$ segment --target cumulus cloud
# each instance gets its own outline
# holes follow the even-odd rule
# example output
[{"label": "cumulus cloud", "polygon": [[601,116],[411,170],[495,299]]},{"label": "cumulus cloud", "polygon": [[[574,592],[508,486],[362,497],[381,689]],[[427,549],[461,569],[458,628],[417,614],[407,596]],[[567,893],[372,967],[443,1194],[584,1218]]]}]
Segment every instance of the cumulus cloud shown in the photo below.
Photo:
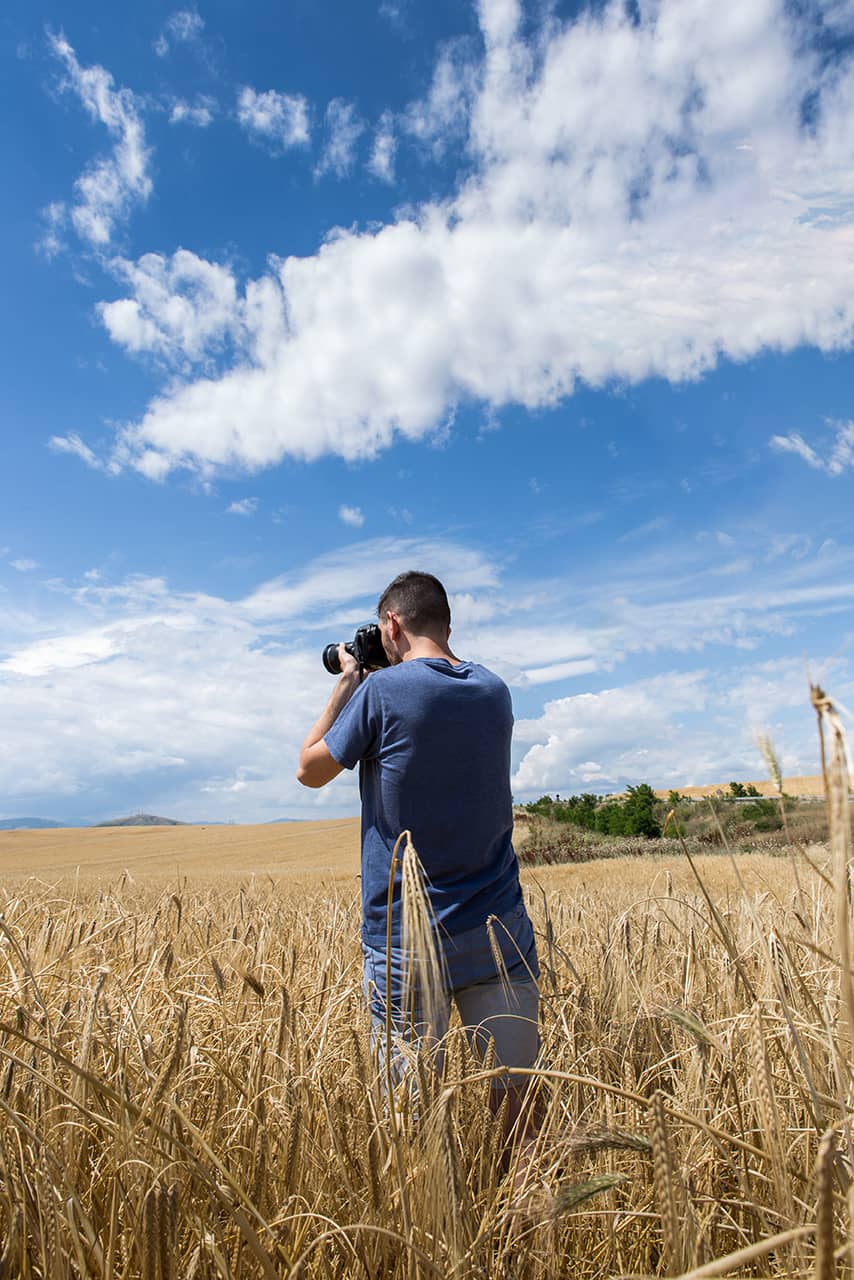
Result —
[{"label": "cumulus cloud", "polygon": [[283,93],[273,90],[259,93],[250,86],[244,86],[238,91],[237,104],[237,115],[239,123],[254,139],[263,141],[277,149],[283,149],[307,145],[309,140],[309,116],[307,100],[301,95]]},{"label": "cumulus cloud", "polygon": [[356,147],[365,127],[358,115],[355,105],[337,97],[329,103],[326,110],[327,139],[319,162],[315,170],[317,177],[330,173],[339,178],[347,176],[355,164]]},{"label": "cumulus cloud", "polygon": [[666,675],[624,686],[548,701],[541,716],[515,724],[516,741],[528,745],[512,780],[513,792],[528,795],[539,789],[580,790],[585,779],[579,771],[581,766],[587,767],[592,755],[601,760],[611,757],[602,780],[616,788],[623,777],[636,778],[640,755],[644,752],[642,777],[656,779],[660,774],[662,756],[675,760],[673,739],[677,718],[688,712],[703,711],[708,701],[705,671]]},{"label": "cumulus cloud", "polygon": [[[53,53],[64,64],[66,75],[61,87],[76,94],[92,120],[105,126],[115,143],[111,153],[92,162],[75,183],[76,197],[70,208],[71,221],[78,235],[94,247],[102,248],[109,244],[118,225],[125,220],[134,204],[147,202],[152,190],[152,181],[149,173],[150,151],[147,146],[138,100],[129,89],[115,87],[112,75],[99,65],[85,67],[80,64],[74,50],[63,35],[49,34],[49,42]],[[58,205],[48,206],[56,211]]]},{"label": "cumulus cloud", "polygon": [[827,457],[823,457],[797,432],[785,436],[775,435],[770,438],[770,446],[778,451],[792,453],[800,457],[812,468],[823,471],[830,476],[838,476],[848,469],[854,467],[854,419],[846,422],[828,423],[835,431],[835,437]]},{"label": "cumulus cloud", "polygon": [[232,502],[226,509],[227,513],[247,517],[256,514],[259,504],[259,499],[254,497],[248,497],[243,499]]},{"label": "cumulus cloud", "polygon": [[343,504],[339,507],[338,514],[339,518],[343,523],[356,528],[361,528],[366,520],[360,507]]},{"label": "cumulus cloud", "polygon": [[179,249],[169,258],[154,253],[146,254],[135,263],[119,257],[110,263],[113,273],[130,286],[132,296],[97,306],[98,313],[112,340],[131,353],[152,353],[172,363],[201,361],[216,353],[229,337],[236,340],[242,337],[245,326],[238,304],[238,296],[234,278],[229,268],[203,259],[189,251]]},{"label": "cumulus cloud", "polygon": [[[458,187],[378,228],[338,230],[311,256],[274,261],[260,280],[234,283],[237,312],[254,293],[256,319],[231,367],[182,385],[170,384],[120,436],[120,461],[163,476],[173,467],[267,466],[287,456],[311,459],[330,452],[349,459],[373,456],[398,437],[414,440],[434,434],[462,400],[478,400],[494,411],[512,403],[532,408],[556,404],[582,383],[597,386],[658,376],[676,382],[701,376],[719,361],[811,344],[827,351],[851,346],[854,327],[854,153],[849,122],[854,108],[854,51],[839,45],[832,57],[811,50],[813,28],[806,12],[769,0],[726,14],[708,0],[666,0],[642,7],[638,22],[621,5],[609,4],[548,25],[528,40],[520,32],[520,7],[509,0],[482,0],[479,10],[485,52],[466,91],[443,127],[465,136]],[[350,164],[357,122],[350,103],[338,103],[332,131],[344,141],[320,162],[334,172]]]},{"label": "cumulus cloud", "polygon": [[[522,799],[557,790],[564,793],[591,789],[601,792],[620,790],[644,780],[659,788],[710,784],[736,778],[760,778],[767,773],[757,741],[773,722],[784,773],[794,775],[819,772],[819,754],[809,700],[807,677],[802,660],[787,658],[749,664],[732,664],[725,673],[706,670],[679,671],[546,702],[541,715],[516,723],[515,738],[520,759],[513,778],[514,793]],[[830,680],[839,697],[847,697],[852,686],[847,664],[832,658],[819,662],[821,681]]]}]

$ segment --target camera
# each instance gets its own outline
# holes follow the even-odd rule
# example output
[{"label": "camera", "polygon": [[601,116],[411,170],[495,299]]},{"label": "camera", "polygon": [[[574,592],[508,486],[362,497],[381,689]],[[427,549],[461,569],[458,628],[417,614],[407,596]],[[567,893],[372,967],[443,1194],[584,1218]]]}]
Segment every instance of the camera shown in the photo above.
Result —
[{"label": "camera", "polygon": [[[357,627],[353,641],[345,643],[345,648],[358,662],[362,670],[376,670],[390,665],[383,647],[379,625],[371,623]],[[332,643],[325,646],[322,655],[323,667],[332,675],[342,674],[337,643]]]}]

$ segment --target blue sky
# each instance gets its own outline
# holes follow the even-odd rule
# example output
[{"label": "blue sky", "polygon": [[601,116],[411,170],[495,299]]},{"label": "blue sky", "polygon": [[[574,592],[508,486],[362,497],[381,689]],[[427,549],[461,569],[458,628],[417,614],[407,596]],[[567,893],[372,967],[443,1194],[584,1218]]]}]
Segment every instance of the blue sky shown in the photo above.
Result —
[{"label": "blue sky", "polygon": [[516,716],[512,785],[518,799],[648,781],[661,786],[762,776],[756,733],[770,732],[788,774],[818,769],[807,673],[850,702],[854,593],[851,493],[854,464],[854,5],[851,0],[597,4],[381,0],[65,6],[10,0],[0,17],[4,379],[0,383],[0,813],[94,820],[140,809],[187,819],[253,821],[357,812],[354,776],[309,794],[293,780],[299,743],[330,691],[319,650],[369,617],[384,583],[407,566],[438,572],[452,593],[456,651],[496,668],[511,685]]}]

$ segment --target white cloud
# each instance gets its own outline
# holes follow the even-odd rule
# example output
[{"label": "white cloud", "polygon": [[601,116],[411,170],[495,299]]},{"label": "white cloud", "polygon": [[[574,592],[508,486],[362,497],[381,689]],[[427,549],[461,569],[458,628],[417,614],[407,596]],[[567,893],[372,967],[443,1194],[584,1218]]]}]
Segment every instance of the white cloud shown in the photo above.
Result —
[{"label": "white cloud", "polygon": [[[184,385],[170,384],[122,434],[117,459],[161,477],[174,467],[258,466],[333,453],[348,459],[371,457],[400,437],[412,440],[432,436],[461,400],[481,400],[488,408],[553,406],[583,382],[594,386],[658,376],[674,382],[701,376],[719,361],[810,344],[827,351],[850,346],[854,332],[854,175],[849,126],[854,107],[854,54],[843,48],[831,61],[810,54],[810,24],[778,0],[764,0],[726,15],[708,0],[660,0],[638,23],[614,4],[548,25],[527,45],[517,33],[518,7],[506,0],[484,0],[479,8],[487,55],[474,76],[458,190],[408,211],[376,230],[338,230],[311,256],[274,261],[263,278],[235,286],[235,315],[253,298],[255,325],[246,327],[232,367]],[[328,166],[345,168],[352,156],[354,117],[346,102],[338,107],[344,145]],[[813,125],[804,128],[799,105],[809,93],[817,105]]]},{"label": "white cloud", "polygon": [[199,95],[194,104],[182,99],[177,99],[172,102],[169,119],[170,124],[186,124],[200,128],[206,128],[212,123],[217,104],[214,99],[206,95]]},{"label": "white cloud", "polygon": [[401,122],[402,129],[440,156],[454,140],[466,135],[477,85],[478,69],[474,61],[471,42],[462,39],[446,44],[441,50],[434,72],[430,90],[424,99],[412,103],[403,115]]},{"label": "white cloud", "polygon": [[205,23],[201,16],[195,10],[179,10],[172,13],[166,21],[154,45],[155,51],[159,57],[165,57],[175,44],[185,43],[192,44],[199,40],[204,29]]},{"label": "white cloud", "polygon": [[831,476],[841,475],[845,470],[854,467],[854,419],[846,422],[831,422],[827,424],[835,429],[835,439],[830,449],[829,456],[825,459],[797,433],[792,433],[786,436],[775,435],[770,438],[770,446],[779,451],[790,452],[800,456],[809,466],[825,472]]},{"label": "white cloud", "polygon": [[[709,643],[735,645],[774,616],[788,623],[840,602],[839,585],[848,586],[847,608],[854,607],[849,560],[830,547],[821,562],[766,565],[739,594],[715,597],[692,561],[683,568],[692,592],[674,571],[655,561],[636,588],[645,605],[612,598],[630,587],[604,572],[597,587],[582,568],[578,578],[524,584],[506,580],[495,562],[463,542],[390,538],[359,541],[322,556],[233,602],[199,592],[174,592],[162,579],[134,577],[115,583],[88,576],[83,586],[50,592],[51,608],[64,601],[61,616],[33,616],[5,607],[0,617],[0,685],[5,732],[17,749],[0,754],[0,792],[10,805],[31,796],[53,808],[61,796],[87,795],[87,806],[115,809],[115,795],[149,796],[152,810],[187,818],[260,820],[286,813],[357,812],[359,792],[350,774],[316,795],[300,789],[293,776],[300,743],[331,689],[319,659],[323,643],[351,636],[355,624],[373,615],[380,590],[402,569],[426,567],[445,581],[452,600],[455,650],[508,673],[530,707],[542,682],[580,677],[591,692],[534,703],[533,714],[518,717],[513,786],[519,798],[547,790],[602,790],[645,779],[664,785],[763,775],[753,742],[756,728],[770,724],[788,772],[815,772],[816,747],[802,661],[729,662],[719,675],[689,657],[691,669],[640,681],[602,675],[608,662],[617,666],[629,651],[691,653]],[[842,663],[829,672],[814,672],[844,702],[852,686]]]},{"label": "white cloud", "polygon": [[37,561],[29,558],[18,558],[10,561],[11,566],[18,571],[23,573],[30,572],[39,567]]},{"label": "white cloud", "polygon": [[368,165],[369,171],[379,180],[390,183],[394,180],[394,164],[397,145],[394,129],[394,122],[391,113],[385,111],[380,119],[375,132],[372,152]]},{"label": "white cloud", "polygon": [[103,464],[91,448],[84,443],[77,433],[72,433],[67,436],[52,436],[49,441],[49,446],[53,451],[70,454],[76,456],[92,469],[103,469]]},{"label": "white cloud", "polygon": [[0,664],[0,670],[23,676],[37,677],[68,670],[98,662],[108,658],[119,651],[118,637],[109,630],[91,629],[68,635],[62,635],[35,642],[20,649]]},{"label": "white cloud", "polygon": [[354,104],[337,97],[328,104],[326,112],[327,140],[320,160],[315,170],[317,177],[331,172],[335,177],[343,178],[351,171],[355,162],[356,147],[365,127],[359,118]]},{"label": "white cloud", "polygon": [[277,148],[285,149],[290,147],[307,145],[309,140],[309,118],[307,101],[302,95],[281,93],[274,90],[259,93],[249,86],[244,86],[238,91],[237,104],[238,122],[253,138],[263,140]]},{"label": "white cloud", "polygon": [[35,248],[50,260],[66,248],[62,232],[68,221],[68,212],[64,202],[51,202],[41,212],[41,218],[45,229],[43,235],[36,243]]},{"label": "white cloud", "polygon": [[359,528],[364,525],[365,519],[363,512],[359,507],[342,504],[339,508],[338,513],[339,519],[344,523],[352,527]]},{"label": "white cloud", "polygon": [[642,539],[664,531],[670,526],[670,521],[667,517],[658,516],[626,532],[616,540],[621,543]]},{"label": "white cloud", "polygon": [[719,576],[741,576],[750,572],[753,566],[753,560],[749,557],[739,557],[734,560],[730,561],[710,571]]},{"label": "white cloud", "polygon": [[254,497],[248,497],[241,500],[237,500],[231,503],[226,509],[227,513],[247,517],[256,514],[259,504],[259,499]]},{"label": "white cloud", "polygon": [[379,14],[394,27],[405,27],[409,14],[409,7],[412,0],[382,0],[379,6]]},{"label": "white cloud", "polygon": [[490,590],[497,582],[495,567],[476,552],[460,545],[387,539],[352,545],[315,561],[235,602],[199,593],[173,593],[162,580],[134,577],[115,584],[91,581],[66,593],[67,616],[23,618],[16,634],[14,609],[4,609],[0,622],[0,695],[4,709],[3,730],[17,750],[0,754],[0,792],[8,806],[32,796],[55,808],[63,797],[86,793],[88,807],[114,807],[114,794],[149,795],[154,810],[185,818],[264,820],[288,813],[358,812],[358,780],[348,773],[322,794],[308,793],[294,778],[301,740],[327,699],[332,684],[320,661],[323,643],[352,636],[354,625],[373,614],[379,592],[400,569],[423,563],[443,574],[451,590]]},{"label": "white cloud", "polygon": [[351,609],[356,615],[367,606],[370,612],[384,586],[402,571],[427,567],[445,583],[449,592],[492,589],[498,585],[499,577],[496,566],[479,552],[460,544],[438,540],[393,537],[373,539],[317,558],[303,571],[272,580],[262,585],[241,603],[246,616],[254,620],[306,618],[318,613],[325,619],[330,607]]},{"label": "white cloud", "polygon": [[[687,734],[680,743],[676,719],[688,712],[703,711],[708,702],[705,671],[661,676],[627,686],[562,698],[546,703],[541,716],[515,724],[516,742],[528,745],[512,780],[514,794],[529,794],[550,789],[573,792],[587,779],[578,772],[582,764],[586,770],[592,755],[606,762],[603,780],[617,787],[623,777],[637,778],[634,768],[640,751],[648,751],[647,769],[662,770],[665,759],[674,762],[688,750]],[[644,780],[656,782],[657,773],[644,773]]]},{"label": "white cloud", "polygon": [[135,263],[121,258],[113,259],[110,264],[113,274],[128,284],[134,296],[98,305],[98,313],[112,340],[133,354],[150,353],[172,363],[201,361],[216,354],[228,339],[243,341],[246,327],[240,308],[233,274],[228,267],[207,261],[187,250],[179,249],[169,258],[153,253],[146,254]]},{"label": "white cloud", "polygon": [[854,2],[850,0],[826,0],[821,8],[821,19],[825,26],[837,33],[842,35],[854,33]]},{"label": "white cloud", "polygon": [[386,513],[394,520],[408,526],[412,525],[415,517],[412,511],[405,507],[389,506]]},{"label": "white cloud", "polygon": [[76,94],[92,119],[104,125],[116,142],[110,155],[94,161],[75,182],[76,200],[70,211],[71,220],[78,235],[95,247],[104,247],[110,242],[117,224],[126,218],[133,204],[146,202],[151,193],[152,183],[148,170],[150,155],[136,96],[126,88],[115,89],[112,75],[100,66],[82,67],[78,61],[74,50],[63,36],[50,34],[49,40],[53,53],[64,63],[67,77],[62,86]]},{"label": "white cloud", "polygon": [[812,467],[818,469],[824,469],[824,463],[816,452],[806,442],[799,433],[792,433],[786,436],[775,435],[771,437],[769,442],[772,448],[782,451],[794,453],[808,463]]},{"label": "white cloud", "polygon": [[243,300],[238,300],[236,284],[230,269],[180,248],[171,257],[149,252],[135,263],[119,258],[110,262],[111,272],[130,286],[134,297],[99,303],[97,313],[113,341],[135,355],[145,352],[180,366],[208,360],[218,354],[229,339],[234,343],[245,343],[247,332],[247,311],[259,291],[250,288]]},{"label": "white cloud", "polygon": [[[581,791],[592,782],[597,791],[614,791],[644,780],[659,788],[723,782],[730,778],[763,778],[767,771],[757,746],[757,737],[773,720],[785,774],[818,773],[819,757],[806,673],[802,660],[786,659],[729,668],[724,674],[700,670],[672,673],[546,703],[540,716],[516,723],[515,740],[522,753],[513,780],[514,795],[525,799],[550,791],[564,794]],[[838,697],[846,697],[851,685],[845,664],[826,660],[821,678],[830,679]]]}]

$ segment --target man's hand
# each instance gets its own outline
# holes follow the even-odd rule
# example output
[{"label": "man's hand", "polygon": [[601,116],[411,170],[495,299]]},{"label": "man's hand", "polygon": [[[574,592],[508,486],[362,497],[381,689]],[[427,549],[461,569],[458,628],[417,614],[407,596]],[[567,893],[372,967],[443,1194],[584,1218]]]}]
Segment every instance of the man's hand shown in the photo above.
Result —
[{"label": "man's hand", "polygon": [[360,677],[360,667],[354,656],[347,649],[343,642],[338,644],[338,655],[342,676]]},{"label": "man's hand", "polygon": [[344,768],[332,756],[323,740],[324,736],[359,686],[361,675],[359,664],[341,643],[338,650],[342,673],[335,686],[325,709],[307,736],[301,748],[297,779],[301,784],[314,789],[322,787],[337,776]]}]

